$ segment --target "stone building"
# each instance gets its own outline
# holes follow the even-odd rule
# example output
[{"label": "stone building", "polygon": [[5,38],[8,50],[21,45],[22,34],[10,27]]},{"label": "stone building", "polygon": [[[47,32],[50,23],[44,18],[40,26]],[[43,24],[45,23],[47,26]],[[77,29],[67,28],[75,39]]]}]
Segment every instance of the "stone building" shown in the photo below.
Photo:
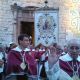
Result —
[{"label": "stone building", "polygon": [[[35,27],[34,29],[34,12],[36,8],[40,8],[44,6],[44,1],[46,0],[0,0],[0,43],[5,44],[3,45],[7,45],[11,42],[17,42],[17,36],[22,33],[27,33],[31,36],[33,37],[32,40],[33,44],[35,39],[34,31]],[[56,9],[58,8],[59,9],[59,13],[58,17],[59,21],[58,34],[58,42],[61,44],[65,44],[65,42],[66,42],[70,39],[74,37],[80,39],[80,10],[79,8],[80,4],[80,0],[47,0],[48,2],[48,6],[51,7],[55,8]]]}]

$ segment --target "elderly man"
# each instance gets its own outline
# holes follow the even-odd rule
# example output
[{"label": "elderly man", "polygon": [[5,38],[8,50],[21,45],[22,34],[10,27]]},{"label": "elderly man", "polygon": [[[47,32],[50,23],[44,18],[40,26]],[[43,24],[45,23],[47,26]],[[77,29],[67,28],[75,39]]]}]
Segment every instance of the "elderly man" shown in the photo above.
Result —
[{"label": "elderly man", "polygon": [[[50,80],[54,80],[52,79],[57,80],[80,80],[80,58],[79,54],[80,50],[80,46],[77,40],[71,40],[70,42],[69,40],[68,47],[68,53],[62,56],[58,57],[59,56],[55,53],[58,51],[54,51],[50,52],[53,53],[53,62],[49,56],[49,65],[52,65],[49,67],[49,71],[47,73]],[[54,49],[55,48],[51,49],[54,50]]]}]

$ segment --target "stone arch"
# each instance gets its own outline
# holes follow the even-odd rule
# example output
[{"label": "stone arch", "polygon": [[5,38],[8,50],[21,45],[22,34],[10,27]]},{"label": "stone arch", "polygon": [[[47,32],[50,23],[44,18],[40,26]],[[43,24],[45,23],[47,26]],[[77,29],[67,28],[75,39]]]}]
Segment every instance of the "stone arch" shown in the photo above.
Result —
[{"label": "stone arch", "polygon": [[[15,42],[17,42],[17,37],[18,37],[18,35],[23,33],[27,33],[29,36],[32,36],[32,41],[34,43],[34,12],[38,7],[35,6],[26,6],[26,7],[22,7],[17,5],[15,2],[14,5],[11,5],[11,8],[14,16],[14,25],[15,25],[15,28],[14,28],[14,35],[15,35],[15,39],[14,40],[15,40]],[[27,31],[31,31],[27,33]],[[26,31],[25,31],[26,30]],[[31,32],[31,33],[30,33]],[[30,34],[30,35],[29,34]]]}]

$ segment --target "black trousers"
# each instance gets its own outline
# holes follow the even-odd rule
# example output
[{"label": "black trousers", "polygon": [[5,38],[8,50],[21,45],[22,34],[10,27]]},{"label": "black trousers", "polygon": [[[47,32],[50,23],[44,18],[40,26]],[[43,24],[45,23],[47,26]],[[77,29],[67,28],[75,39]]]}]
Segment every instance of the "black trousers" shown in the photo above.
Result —
[{"label": "black trousers", "polygon": [[16,76],[17,80],[28,80],[28,76],[26,75],[18,75]]},{"label": "black trousers", "polygon": [[2,80],[3,74],[4,73],[0,73],[0,80]]}]

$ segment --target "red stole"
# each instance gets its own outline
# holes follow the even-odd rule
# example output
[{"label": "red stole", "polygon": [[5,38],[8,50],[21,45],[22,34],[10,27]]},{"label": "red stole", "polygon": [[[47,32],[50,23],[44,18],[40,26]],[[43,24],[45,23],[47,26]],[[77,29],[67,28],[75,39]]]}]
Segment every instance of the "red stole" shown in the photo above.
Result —
[{"label": "red stole", "polygon": [[[66,72],[66,73],[72,77],[73,75],[73,70],[71,69],[72,63],[72,61],[67,61],[69,62],[65,61],[59,60],[60,68]],[[80,76],[80,67],[78,70],[79,78]],[[78,65],[80,65],[80,62],[77,61]]]},{"label": "red stole", "polygon": [[[22,63],[22,56],[21,56],[21,53],[17,51],[12,50],[8,53],[8,60],[7,60],[8,63],[7,63],[7,74],[10,74],[10,73],[19,73],[19,72],[24,72],[24,70],[21,69],[20,65]],[[28,54],[28,52],[25,53],[26,63],[28,64],[28,68],[30,72],[30,74],[35,75],[37,74],[37,66],[36,66],[37,65],[34,59],[32,56]],[[26,69],[25,69],[26,70]],[[25,72],[26,72],[26,71]]]}]

